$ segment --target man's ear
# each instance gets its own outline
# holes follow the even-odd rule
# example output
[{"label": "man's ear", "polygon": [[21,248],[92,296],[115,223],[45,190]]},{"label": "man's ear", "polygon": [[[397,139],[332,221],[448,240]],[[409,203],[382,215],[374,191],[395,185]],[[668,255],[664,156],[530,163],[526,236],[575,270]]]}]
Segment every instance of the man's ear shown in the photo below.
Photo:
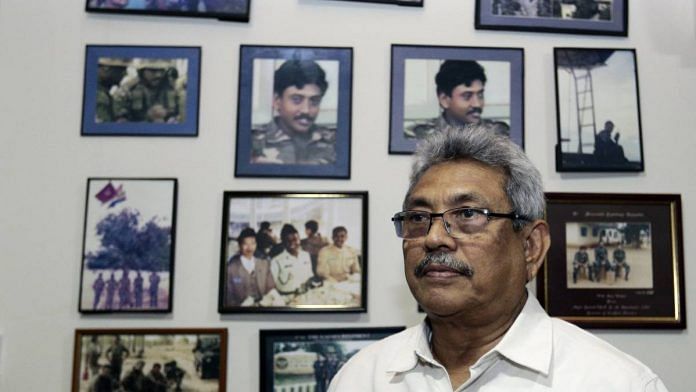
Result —
[{"label": "man's ear", "polygon": [[279,106],[281,97],[276,93],[274,93],[273,96],[272,107],[275,113],[277,111]]},{"label": "man's ear", "polygon": [[536,220],[523,228],[524,242],[523,246],[525,263],[527,271],[527,280],[528,282],[535,278],[539,269],[543,263],[550,245],[549,225],[544,220]]},{"label": "man's ear", "polygon": [[444,110],[448,109],[450,105],[451,97],[449,96],[444,92],[439,92],[437,98],[438,96],[438,101],[441,108]]}]

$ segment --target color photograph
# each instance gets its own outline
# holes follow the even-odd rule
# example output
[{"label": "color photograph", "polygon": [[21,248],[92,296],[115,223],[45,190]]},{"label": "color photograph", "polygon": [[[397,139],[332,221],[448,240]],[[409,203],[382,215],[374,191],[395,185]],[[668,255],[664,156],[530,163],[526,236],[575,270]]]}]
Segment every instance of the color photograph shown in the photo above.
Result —
[{"label": "color photograph", "polygon": [[309,177],[350,178],[350,161],[352,48],[266,47],[241,45],[239,104],[235,176],[241,177]]},{"label": "color photograph", "polygon": [[557,171],[634,171],[644,171],[642,139],[636,59],[636,52],[631,49],[599,49],[555,48],[557,117],[558,139],[556,165]]},{"label": "color photograph", "polygon": [[198,136],[198,109],[200,58],[200,48],[192,47],[148,47],[104,46],[88,45],[86,53],[82,131],[82,136]]},{"label": "color photograph", "polygon": [[[389,4],[403,6],[409,6],[422,7],[424,0],[337,0],[340,1],[348,1],[364,3],[368,3]],[[329,1],[337,1],[335,0],[326,0]]]},{"label": "color photograph", "polygon": [[477,29],[528,31],[578,34],[607,35],[626,36],[628,25],[628,0],[476,0],[476,19],[475,24]]},{"label": "color photograph", "polygon": [[547,256],[536,278],[536,296],[549,315],[561,318],[584,328],[639,329],[682,329],[686,328],[683,241],[681,215],[681,196],[676,194],[611,194],[589,193],[546,193],[547,202],[546,216],[552,240]]},{"label": "color photograph", "polygon": [[86,11],[91,12],[125,14],[134,14],[168,16],[179,16],[213,18],[226,21],[249,22],[250,0],[87,0]]},{"label": "color photograph", "polygon": [[524,69],[523,49],[506,48],[451,47],[392,45],[392,62],[390,140],[389,153],[394,154],[409,154],[414,151],[418,141],[447,126],[463,126],[485,124],[492,126],[496,132],[509,136],[519,145],[523,147],[524,139],[523,81]]},{"label": "color photograph", "polygon": [[86,203],[79,311],[83,313],[150,312],[170,312],[172,307],[172,290],[174,267],[174,244],[176,220],[177,179],[89,178],[87,184],[87,199]]},{"label": "color photograph", "polygon": [[387,327],[383,328],[312,329],[304,330],[260,330],[261,362],[261,392],[305,391],[320,392],[326,392],[333,377],[348,360],[361,349],[388,336],[402,331],[405,327]]},{"label": "color photograph", "polygon": [[289,311],[296,312],[366,312],[367,256],[367,192],[330,193],[232,192],[225,192],[224,196],[219,303],[220,313]]},{"label": "color photograph", "polygon": [[227,329],[77,329],[75,335],[72,392],[97,392],[118,391],[141,392],[167,392],[171,391],[192,392],[225,392],[226,386]]}]

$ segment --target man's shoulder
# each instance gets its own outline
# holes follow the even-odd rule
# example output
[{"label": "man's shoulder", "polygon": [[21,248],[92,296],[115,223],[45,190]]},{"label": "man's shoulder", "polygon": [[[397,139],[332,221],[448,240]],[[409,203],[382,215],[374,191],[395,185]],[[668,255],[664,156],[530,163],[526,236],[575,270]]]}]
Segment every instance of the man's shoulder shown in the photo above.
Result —
[{"label": "man's shoulder", "polygon": [[418,120],[409,125],[405,127],[404,132],[407,135],[411,137],[420,138],[418,139],[424,138],[436,132],[442,123],[441,117],[434,117],[434,118]]}]

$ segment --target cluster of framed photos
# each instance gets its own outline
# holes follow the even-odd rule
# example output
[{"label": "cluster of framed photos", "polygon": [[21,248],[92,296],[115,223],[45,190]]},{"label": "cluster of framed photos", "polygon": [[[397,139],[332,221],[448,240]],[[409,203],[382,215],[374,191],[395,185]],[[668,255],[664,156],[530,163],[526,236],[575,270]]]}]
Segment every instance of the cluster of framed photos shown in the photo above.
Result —
[{"label": "cluster of framed photos", "polygon": [[[548,193],[547,217],[554,240],[537,282],[537,295],[549,314],[590,328],[686,328],[680,196],[676,195],[578,194]],[[368,192],[276,192],[226,191],[223,196],[218,302],[218,313],[270,313],[367,312]],[[353,47],[336,47],[240,45],[235,177],[287,177],[350,179]],[[123,313],[170,313],[172,309],[178,180],[174,178],[113,178],[88,178],[78,311],[84,314]],[[392,44],[389,154],[411,154],[420,140],[444,123],[489,123],[524,149],[524,50],[520,48],[410,45]],[[201,57],[201,47],[88,45],[86,51],[81,135],[198,137]],[[634,49],[554,47],[557,123],[556,169],[560,172],[639,172],[644,170],[636,53]],[[161,388],[224,391],[226,387],[227,329],[79,329],[75,335],[73,391],[87,391],[99,382],[127,382],[129,375],[145,372]],[[308,330],[260,330],[261,391],[324,390],[339,367],[364,345],[404,329],[400,327]],[[476,0],[476,29],[627,36],[628,1]],[[251,0],[86,0],[87,12],[202,17],[247,23]],[[452,73],[464,75],[468,103],[457,108],[452,99],[456,91],[447,85]],[[343,1],[423,7],[424,0],[321,0],[326,2]]]}]

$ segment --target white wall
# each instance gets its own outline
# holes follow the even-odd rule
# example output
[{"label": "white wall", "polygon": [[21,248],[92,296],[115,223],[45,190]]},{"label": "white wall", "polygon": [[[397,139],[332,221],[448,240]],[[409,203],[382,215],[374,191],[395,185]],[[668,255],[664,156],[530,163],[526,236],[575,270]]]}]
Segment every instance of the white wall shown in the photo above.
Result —
[{"label": "white wall", "polygon": [[[69,391],[74,328],[100,327],[229,327],[228,389],[232,391],[258,391],[258,329],[411,325],[421,318],[404,282],[399,240],[394,236],[388,216],[399,208],[405,186],[410,157],[388,155],[390,43],[525,47],[526,150],[543,174],[547,191],[640,192],[682,193],[683,203],[688,315],[696,317],[696,270],[690,266],[696,252],[695,236],[696,182],[693,178],[696,87],[696,11],[693,0],[631,1],[629,38],[474,31],[473,0],[426,0],[424,9],[318,0],[253,0],[250,24],[228,23],[202,19],[85,14],[83,0],[0,0],[0,332],[3,336],[0,391]],[[219,315],[216,311],[222,190],[370,190],[369,241],[369,313],[350,315]],[[352,180],[235,179],[233,173],[238,76],[239,44],[354,46]],[[180,179],[174,308],[170,316],[81,316],[77,310],[85,185],[88,176],[169,176]],[[199,45],[203,47],[200,134],[198,138],[80,138],[84,49],[85,44]],[[555,171],[553,154],[556,137],[552,47],[556,46],[633,47],[637,49],[646,171],[638,174],[560,174]],[[671,391],[690,392],[696,339],[692,331],[595,331],[598,335],[645,362],[661,375]]]}]

